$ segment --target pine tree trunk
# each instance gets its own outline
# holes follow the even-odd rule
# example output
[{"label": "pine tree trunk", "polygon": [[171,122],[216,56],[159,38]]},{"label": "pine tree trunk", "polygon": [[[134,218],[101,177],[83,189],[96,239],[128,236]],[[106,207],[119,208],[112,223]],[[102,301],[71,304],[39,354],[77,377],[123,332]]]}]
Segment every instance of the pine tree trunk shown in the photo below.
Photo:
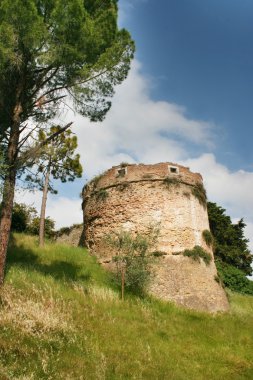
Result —
[{"label": "pine tree trunk", "polygon": [[46,206],[47,198],[48,188],[50,173],[50,164],[47,169],[44,186],[43,189],[43,193],[40,218],[39,238],[39,246],[44,246],[45,232],[45,218]]},{"label": "pine tree trunk", "polygon": [[2,204],[1,210],[0,225],[0,285],[3,285],[4,280],[6,257],[8,245],[10,234],[12,215],[13,206],[14,198],[15,185],[16,175],[16,170],[11,168],[5,180],[4,185]]},{"label": "pine tree trunk", "polygon": [[10,134],[8,147],[7,154],[7,162],[8,166],[4,181],[2,204],[0,218],[0,287],[4,281],[5,268],[7,251],[10,234],[13,207],[15,187],[17,170],[16,167],[16,160],[18,155],[19,133],[19,122],[20,118],[21,108],[20,104],[14,108],[13,124],[10,130]]}]

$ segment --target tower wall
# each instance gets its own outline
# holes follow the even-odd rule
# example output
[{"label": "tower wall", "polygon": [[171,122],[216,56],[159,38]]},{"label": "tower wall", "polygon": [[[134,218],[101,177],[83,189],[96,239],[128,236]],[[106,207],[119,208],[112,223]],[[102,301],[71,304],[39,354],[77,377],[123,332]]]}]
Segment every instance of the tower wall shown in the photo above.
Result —
[{"label": "tower wall", "polygon": [[[116,231],[126,230],[132,233],[148,234],[151,226],[159,229],[158,238],[154,250],[162,252],[159,262],[152,266],[154,275],[149,291],[157,297],[167,300],[172,300],[187,307],[210,311],[226,310],[229,306],[223,289],[215,279],[217,274],[214,262],[212,249],[206,244],[202,234],[204,230],[209,230],[209,225],[207,212],[203,199],[203,188],[201,175],[197,173],[191,173],[188,168],[173,163],[161,163],[153,165],[126,165],[114,167],[87,185],[83,192],[84,227],[85,242],[93,254],[97,256],[100,262],[106,265],[110,265],[112,258],[112,252],[105,242],[105,236]],[[182,252],[186,249],[191,249],[197,245],[201,246],[212,255],[212,263],[207,266],[203,261],[197,262],[188,257],[183,256]]]}]

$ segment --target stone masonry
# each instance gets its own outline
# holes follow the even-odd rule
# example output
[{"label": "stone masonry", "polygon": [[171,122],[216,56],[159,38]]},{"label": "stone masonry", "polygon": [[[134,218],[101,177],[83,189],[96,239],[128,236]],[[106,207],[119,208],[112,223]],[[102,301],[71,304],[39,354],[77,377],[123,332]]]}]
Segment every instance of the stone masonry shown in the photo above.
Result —
[{"label": "stone masonry", "polygon": [[[133,234],[140,233],[145,235],[150,231],[150,227],[155,226],[159,228],[159,233],[156,245],[153,249],[162,253],[157,263],[153,265],[153,278],[149,288],[150,293],[161,299],[173,301],[186,307],[210,312],[225,311],[229,306],[224,290],[218,281],[216,268],[214,263],[212,249],[206,243],[202,233],[209,228],[208,216],[205,201],[205,195],[201,175],[197,173],[191,173],[188,168],[172,163],[160,163],[152,165],[133,165],[123,164],[112,168],[86,185],[83,192],[84,230],[84,240],[91,253],[97,256],[100,262],[104,265],[110,266],[112,262],[112,252],[105,243],[105,236],[116,231],[126,230]],[[196,245],[201,246],[212,255],[212,262],[208,265],[201,259],[199,263],[181,253],[186,249],[191,249]]]}]

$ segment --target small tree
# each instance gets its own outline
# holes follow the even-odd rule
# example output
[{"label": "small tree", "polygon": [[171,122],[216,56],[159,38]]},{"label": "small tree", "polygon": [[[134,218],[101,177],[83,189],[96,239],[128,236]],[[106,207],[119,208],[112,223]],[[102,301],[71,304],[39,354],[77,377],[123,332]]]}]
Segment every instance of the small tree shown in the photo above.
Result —
[{"label": "small tree", "polygon": [[106,242],[116,251],[116,255],[112,258],[116,265],[116,281],[121,288],[121,297],[123,301],[124,297],[125,288],[135,293],[142,294],[144,291],[149,281],[151,273],[150,272],[151,257],[152,257],[151,249],[156,240],[158,231],[154,230],[148,237],[138,234],[134,237],[129,232],[123,231],[118,233],[116,232],[106,237]]},{"label": "small tree", "polygon": [[[55,233],[54,229],[55,225],[55,222],[50,217],[46,217],[45,219],[44,228],[44,236],[50,239],[54,237]],[[34,217],[28,227],[27,232],[30,234],[39,236],[40,230],[40,217],[36,216],[38,217]]]},{"label": "small tree", "polygon": [[[74,154],[75,150],[77,147],[77,137],[73,135],[70,130],[66,130],[66,131],[58,135],[56,139],[55,139],[45,146],[43,148],[39,158],[35,163],[37,170],[36,175],[30,174],[27,176],[27,180],[38,186],[43,192],[40,217],[39,240],[40,247],[44,245],[45,225],[45,217],[47,197],[48,191],[54,194],[58,193],[54,188],[52,182],[50,181],[50,177],[55,180],[59,179],[61,182],[74,181],[76,177],[80,178],[82,174],[82,167],[79,160],[80,158],[79,154]],[[38,139],[40,143],[46,140],[51,135],[57,132],[61,128],[58,126],[53,126],[47,134],[40,130]]]},{"label": "small tree", "polygon": [[12,218],[11,230],[17,232],[27,232],[29,226],[33,219],[37,214],[36,210],[32,207],[25,204],[21,203],[20,204],[15,202],[14,204]]}]

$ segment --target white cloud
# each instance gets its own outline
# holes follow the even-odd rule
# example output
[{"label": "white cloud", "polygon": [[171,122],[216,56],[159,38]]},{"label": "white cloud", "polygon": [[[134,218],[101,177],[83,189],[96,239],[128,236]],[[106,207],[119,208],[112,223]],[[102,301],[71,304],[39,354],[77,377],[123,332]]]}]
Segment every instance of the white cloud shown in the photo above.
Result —
[{"label": "white cloud", "polygon": [[[141,73],[141,65],[135,60],[130,74],[126,81],[117,88],[112,107],[103,123],[91,123],[78,115],[75,119],[73,129],[78,136],[79,148],[86,173],[90,176],[122,161],[137,162],[175,161],[188,158],[185,143],[198,144],[208,147],[213,144],[213,125],[204,121],[187,119],[185,108],[165,101],[152,101],[149,91],[150,83]],[[71,120],[71,115],[68,115],[68,120]]]},{"label": "white cloud", "polygon": [[231,216],[233,220],[238,220],[243,217],[247,225],[245,232],[246,236],[250,239],[250,245],[253,252],[253,218],[251,206],[253,203],[253,194],[252,190],[253,186],[253,172],[249,172],[241,170],[235,171],[231,171],[225,166],[217,162],[213,154],[204,154],[197,158],[187,160],[182,162],[185,165],[190,167],[192,171],[196,171],[201,173],[203,177],[205,186],[207,190],[209,200],[216,202],[227,210],[227,214]]},{"label": "white cloud", "polygon": [[[82,202],[80,198],[70,198],[59,196],[49,194],[47,203],[46,216],[50,216],[56,223],[56,228],[58,229],[64,226],[69,226],[75,223],[82,223],[83,217],[82,218],[81,202]],[[16,192],[15,201],[20,203],[24,203],[30,205],[34,207],[39,211],[40,211],[42,196],[42,192],[38,191],[31,192],[25,190]]]}]

